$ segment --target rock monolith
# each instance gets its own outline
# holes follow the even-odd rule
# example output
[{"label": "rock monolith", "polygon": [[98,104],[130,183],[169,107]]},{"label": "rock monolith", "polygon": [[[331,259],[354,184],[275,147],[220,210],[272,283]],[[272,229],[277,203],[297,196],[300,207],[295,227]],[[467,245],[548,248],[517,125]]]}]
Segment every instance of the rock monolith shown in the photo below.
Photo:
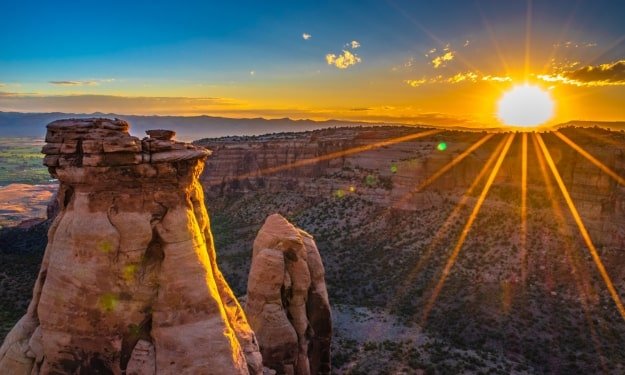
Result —
[{"label": "rock monolith", "polygon": [[267,217],[254,242],[252,263],[248,281],[247,297],[245,308],[249,323],[257,335],[265,366],[274,370],[279,374],[329,374],[331,370],[330,361],[330,348],[332,332],[331,313],[325,281],[323,264],[313,237],[304,231],[294,226],[278,213]]},{"label": "rock monolith", "polygon": [[198,178],[210,151],[174,140],[172,131],[152,131],[143,140],[129,135],[126,121],[92,118],[54,121],[47,126],[44,164],[60,183],[58,194],[58,213],[49,230],[47,247],[28,311],[9,333],[0,349],[0,374],[258,374],[262,373],[262,362],[255,337],[240,306],[217,266],[209,220]]}]

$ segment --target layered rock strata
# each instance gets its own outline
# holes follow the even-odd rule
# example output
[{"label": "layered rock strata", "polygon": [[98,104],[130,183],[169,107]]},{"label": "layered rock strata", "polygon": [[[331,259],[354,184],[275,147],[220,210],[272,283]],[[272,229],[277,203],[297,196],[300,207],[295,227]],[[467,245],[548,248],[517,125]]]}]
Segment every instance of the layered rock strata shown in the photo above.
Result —
[{"label": "layered rock strata", "polygon": [[275,214],[268,217],[259,232],[254,242],[252,264],[249,276],[245,310],[251,326],[257,335],[265,366],[275,370],[279,374],[329,374],[331,369],[330,362],[330,347],[332,331],[331,313],[324,275],[324,269],[320,255],[312,236],[288,222],[283,216]]},{"label": "layered rock strata", "polygon": [[50,228],[44,258],[28,311],[7,336],[0,350],[0,374],[23,374],[99,373],[114,374],[262,374],[262,363],[255,337],[236,299],[217,266],[209,220],[198,178],[210,152],[206,149],[172,140],[174,133],[169,131],[152,131],[149,138],[139,139],[129,135],[126,121],[93,118],[55,121],[47,126],[44,162],[52,176],[60,180],[58,196],[59,212]]}]

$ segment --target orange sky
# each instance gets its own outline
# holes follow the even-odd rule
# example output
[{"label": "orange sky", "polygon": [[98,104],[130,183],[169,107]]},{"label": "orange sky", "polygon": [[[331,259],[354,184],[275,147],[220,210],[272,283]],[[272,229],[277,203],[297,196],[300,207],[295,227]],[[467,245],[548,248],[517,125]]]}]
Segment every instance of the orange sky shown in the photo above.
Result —
[{"label": "orange sky", "polygon": [[[0,111],[145,114],[243,117],[337,119],[486,127],[503,125],[497,115],[497,103],[504,92],[527,81],[549,92],[555,103],[554,115],[547,125],[574,120],[625,121],[625,57],[624,30],[618,14],[622,7],[609,2],[582,2],[578,7],[567,1],[538,2],[524,1],[494,3],[453,1],[429,6],[400,1],[381,4],[376,2],[309,5],[251,5],[244,10],[227,4],[200,12],[201,5],[147,9],[121,6],[120,24],[96,30],[78,20],[74,28],[64,27],[62,7],[52,7],[33,14],[18,6],[6,10],[7,20],[0,28],[4,49],[0,54]],[[46,33],[26,27],[44,18],[49,25]],[[98,10],[85,7],[66,10],[80,16]],[[133,30],[117,29],[132,20]],[[164,16],[169,22],[156,22]]]}]

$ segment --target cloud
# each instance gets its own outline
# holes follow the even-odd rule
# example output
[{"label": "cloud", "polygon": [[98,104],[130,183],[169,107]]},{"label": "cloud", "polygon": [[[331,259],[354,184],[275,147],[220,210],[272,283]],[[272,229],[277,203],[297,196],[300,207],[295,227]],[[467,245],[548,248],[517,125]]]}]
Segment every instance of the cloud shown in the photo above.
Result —
[{"label": "cloud", "polygon": [[0,82],[0,87],[5,87],[6,85]]},{"label": "cloud", "polygon": [[451,61],[454,59],[455,55],[454,51],[448,50],[445,53],[434,58],[431,62],[433,64],[434,68],[437,68],[446,66],[446,63]]},{"label": "cloud", "polygon": [[446,76],[440,75],[428,78],[426,76],[419,79],[412,79],[404,80],[404,83],[412,87],[419,87],[428,84],[444,83],[445,84],[474,83],[482,81],[487,82],[497,82],[501,83],[506,82],[511,82],[512,78],[507,76],[481,75],[483,74],[467,71],[469,72],[461,72],[451,76]]},{"label": "cloud", "polygon": [[356,49],[360,47],[360,43],[358,41],[354,40],[349,43],[349,45],[350,45],[352,49]]},{"label": "cloud", "polygon": [[341,54],[337,55],[333,54],[326,54],[325,58],[328,65],[333,65],[337,68],[341,69],[345,69],[351,66],[361,62],[362,60],[358,55],[354,54],[347,50],[343,50]]},{"label": "cloud", "polygon": [[94,81],[69,81],[65,80],[63,81],[49,81],[49,83],[53,85],[64,86],[93,86],[98,84]]},{"label": "cloud", "polygon": [[458,73],[451,77],[447,78],[446,82],[454,84],[455,83],[459,83],[467,81],[468,82],[477,82],[477,81],[479,77],[476,73],[472,72],[467,72],[465,73]]},{"label": "cloud", "polygon": [[481,79],[483,81],[502,82],[511,82],[512,80],[512,78],[507,76],[500,76],[484,75],[486,76],[482,76]]},{"label": "cloud", "polygon": [[468,47],[470,44],[470,40],[466,40],[463,45],[463,47]]},{"label": "cloud", "polygon": [[304,40],[308,40],[312,38],[312,35],[307,33],[303,33],[302,36],[302,37]]},{"label": "cloud", "polygon": [[557,48],[559,47],[568,48],[589,48],[596,47],[598,43],[594,42],[583,42],[565,41],[567,42],[553,44],[555,45],[552,45]]},{"label": "cloud", "polygon": [[437,49],[435,48],[433,48],[429,50],[428,53],[425,54],[426,57],[429,57],[429,55],[436,53]]},{"label": "cloud", "polygon": [[252,72],[251,70],[249,74],[252,76],[256,75],[255,74],[255,72],[253,69]]},{"label": "cloud", "polygon": [[613,62],[592,66],[593,65],[586,66],[573,70],[564,70],[551,74],[537,75],[538,78],[547,82],[555,82],[582,87],[583,86],[620,86],[625,85],[625,59]]},{"label": "cloud", "polygon": [[173,114],[196,113],[208,113],[219,110],[239,108],[242,102],[230,98],[210,97],[145,97],[102,95],[48,95],[33,93],[0,92],[0,111],[25,111],[86,113],[101,112],[115,112],[119,114]]},{"label": "cloud", "polygon": [[404,80],[405,83],[412,87],[418,87],[428,82],[428,80],[424,79],[417,79],[413,80]]},{"label": "cloud", "polygon": [[94,80],[59,80],[49,81],[50,84],[60,86],[96,86],[102,83],[106,83],[115,81],[115,79],[98,79]]}]

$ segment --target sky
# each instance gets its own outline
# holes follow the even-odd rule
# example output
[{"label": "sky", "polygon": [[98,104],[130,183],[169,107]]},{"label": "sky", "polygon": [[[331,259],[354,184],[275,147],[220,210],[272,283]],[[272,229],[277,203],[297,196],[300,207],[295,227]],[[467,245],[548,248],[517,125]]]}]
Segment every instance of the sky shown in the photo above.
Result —
[{"label": "sky", "polygon": [[501,126],[502,120],[498,115],[498,100],[516,85],[534,84],[549,94],[555,105],[550,125],[571,120],[625,121],[625,41],[625,2],[596,0],[420,1],[183,1],[58,1],[1,1],[0,7],[0,111],[142,114],[163,115],[331,119],[474,126]]}]

